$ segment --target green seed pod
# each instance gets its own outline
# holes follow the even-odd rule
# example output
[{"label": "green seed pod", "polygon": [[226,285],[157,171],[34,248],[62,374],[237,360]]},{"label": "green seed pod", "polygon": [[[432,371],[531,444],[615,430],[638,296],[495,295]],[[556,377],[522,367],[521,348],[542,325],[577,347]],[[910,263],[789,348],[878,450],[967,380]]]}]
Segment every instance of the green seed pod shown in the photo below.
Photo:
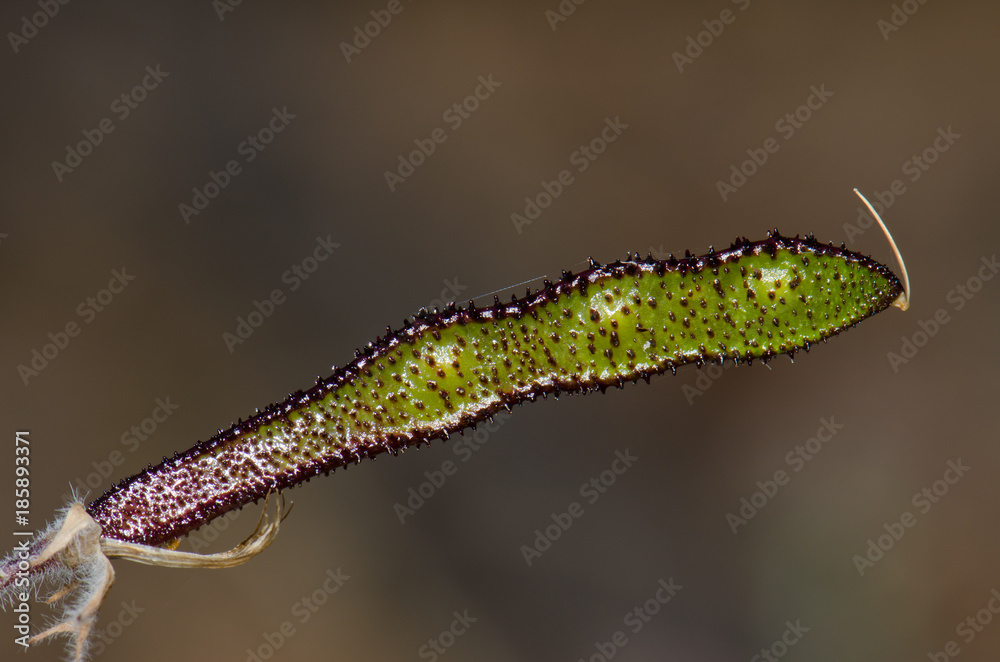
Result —
[{"label": "green seed pod", "polygon": [[59,622],[31,641],[65,634],[74,638],[74,659],[82,660],[99,608],[115,578],[110,557],[169,567],[222,568],[246,562],[274,541],[282,516],[281,496],[274,518],[263,518],[249,538],[226,553],[202,555],[173,550],[172,542],[223,513],[363,458],[444,437],[490,418],[497,410],[550,393],[580,393],[650,377],[686,363],[765,360],[798,351],[841,332],[889,306],[909,307],[909,282],[898,249],[875,210],[869,206],[900,260],[904,285],[888,268],[863,255],[807,239],[781,237],[776,231],[761,242],[738,241],[725,251],[665,260],[630,258],[564,277],[510,303],[425,312],[357,352],[356,358],[305,392],[297,392],[179,454],[122,481],[88,506],[73,502],[53,525],[0,561],[0,599],[52,582],[66,606]]},{"label": "green seed pod", "polygon": [[423,314],[358,352],[357,358],[314,386],[121,483],[87,507],[107,538],[157,545],[170,540],[231,509],[350,462],[449,435],[486,419],[498,410],[548,393],[584,392],[649,377],[688,363],[765,360],[802,349],[839,333],[902,299],[903,286],[886,267],[863,255],[808,239],[786,238],[774,233],[759,243],[741,239],[727,250],[681,259],[630,259],[569,275],[521,299],[482,308],[473,306]]},{"label": "green seed pod", "polygon": [[396,341],[367,355],[362,374],[329,395],[315,412],[330,421],[342,439],[365,435],[374,430],[407,437],[417,430],[457,429],[481,417],[481,411],[553,391],[574,391],[619,384],[691,362],[764,359],[797,351],[836,334],[890,305],[903,292],[900,283],[889,270],[861,255],[808,240],[782,238],[776,234],[758,244],[742,241],[726,251],[683,260],[620,262],[590,270],[548,286],[526,299],[481,310],[473,308],[422,318]]}]

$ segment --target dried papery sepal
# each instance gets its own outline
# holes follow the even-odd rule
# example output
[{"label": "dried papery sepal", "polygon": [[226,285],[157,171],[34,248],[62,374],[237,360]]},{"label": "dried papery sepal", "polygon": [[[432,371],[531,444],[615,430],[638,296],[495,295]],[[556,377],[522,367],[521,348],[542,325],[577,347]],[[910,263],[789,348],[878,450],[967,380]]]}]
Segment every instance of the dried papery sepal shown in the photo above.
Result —
[{"label": "dried papery sepal", "polygon": [[[44,601],[57,608],[59,612],[50,627],[30,639],[31,646],[56,637],[68,637],[70,642],[67,650],[70,660],[79,661],[86,658],[88,640],[96,622],[99,610],[116,577],[110,559],[122,559],[160,567],[217,569],[232,567],[245,563],[268,547],[278,534],[280,523],[287,515],[283,510],[283,497],[277,494],[275,514],[269,517],[267,499],[256,528],[248,538],[231,550],[212,554],[198,554],[102,538],[100,525],[90,516],[81,502],[71,503],[56,521],[29,544],[24,559],[17,555],[5,559],[0,574],[0,594],[6,600],[13,599],[13,595],[28,590],[37,595],[48,589],[54,591]],[[26,587],[16,587],[12,579],[23,575],[30,584]]]}]

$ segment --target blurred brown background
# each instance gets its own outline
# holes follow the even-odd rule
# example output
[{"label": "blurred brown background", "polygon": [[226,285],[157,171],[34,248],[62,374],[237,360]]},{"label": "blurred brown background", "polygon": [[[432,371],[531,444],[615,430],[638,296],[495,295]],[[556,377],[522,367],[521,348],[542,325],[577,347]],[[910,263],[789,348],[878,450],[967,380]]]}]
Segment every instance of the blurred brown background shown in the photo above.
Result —
[{"label": "blurred brown background", "polygon": [[[91,480],[93,498],[112,483],[323,376],[390,325],[441,297],[465,301],[524,281],[639,251],[699,252],[777,228],[847,245],[897,268],[881,232],[857,232],[855,185],[870,195],[903,187],[885,214],[908,261],[915,296],[910,312],[892,309],[797,360],[708,372],[692,368],[620,391],[521,406],[470,455],[460,438],[338,472],[287,493],[296,505],[275,545],[250,564],[227,571],[178,571],[120,563],[95,650],[106,660],[264,660],[326,659],[581,660],[746,660],[766,649],[799,661],[945,659],[948,641],[963,660],[991,660],[1000,655],[1000,625],[988,610],[998,571],[996,395],[998,280],[977,281],[982,259],[997,253],[997,6],[986,2],[728,2],[586,2],[551,28],[559,3],[406,3],[348,63],[342,44],[387,10],[387,2],[241,3],[72,3],[26,28],[41,5],[20,0],[4,4],[2,197],[3,361],[0,484],[13,484],[14,430],[29,429],[32,441],[33,527],[59,507],[69,484]],[[221,533],[204,529],[184,545],[202,551],[224,549],[250,532],[259,509],[247,508]],[[276,287],[287,299],[232,353],[222,338]],[[522,550],[575,500],[584,512],[529,568]],[[566,168],[575,180],[533,223],[516,228],[511,218]],[[459,468],[403,525],[394,509],[449,459]],[[178,210],[232,159],[241,170],[189,224]],[[82,330],[27,384],[18,369],[71,321]],[[735,535],[727,519],[780,469],[790,478]],[[392,192],[383,175],[437,130],[447,138]],[[717,186],[770,138],[780,148],[723,201]],[[623,619],[670,578],[683,588],[637,631]],[[591,505],[578,490],[626,451],[638,459]],[[341,244],[295,291],[282,274],[311,255],[319,236]],[[582,173],[571,155],[599,135],[607,117],[628,126]],[[856,560],[908,511],[916,522],[861,576]],[[114,128],[70,173],[52,168],[107,117]],[[295,116],[260,153],[239,146],[266,126],[275,108]],[[943,479],[949,460],[970,470],[927,508],[915,494]],[[831,417],[840,428],[807,464],[790,457]],[[446,110],[475,93],[481,76],[498,84],[459,125]],[[123,267],[133,280],[98,314],[87,304]],[[154,414],[158,398],[177,407],[140,442],[125,434]],[[798,128],[784,118],[807,102],[814,87],[829,95]],[[145,79],[149,87],[125,118],[121,98]],[[456,638],[446,633],[457,612],[478,619]],[[906,340],[923,346],[905,363],[890,364]],[[322,587],[336,569],[351,578],[333,595]],[[59,645],[31,649],[29,660],[58,659]],[[695,56],[678,71],[676,52]],[[900,29],[882,34],[894,14]]]}]

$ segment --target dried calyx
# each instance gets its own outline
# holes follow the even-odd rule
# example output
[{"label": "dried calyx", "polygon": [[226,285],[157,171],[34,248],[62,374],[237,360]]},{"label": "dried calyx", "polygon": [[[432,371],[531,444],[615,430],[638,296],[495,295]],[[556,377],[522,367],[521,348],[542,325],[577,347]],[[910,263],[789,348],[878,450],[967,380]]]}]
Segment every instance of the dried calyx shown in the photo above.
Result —
[{"label": "dried calyx", "polygon": [[0,563],[0,600],[5,605],[28,594],[39,596],[49,592],[43,601],[61,609],[54,625],[28,640],[31,645],[62,635],[69,636],[68,657],[75,662],[85,659],[89,637],[96,622],[99,610],[116,577],[110,559],[120,558],[149,565],[178,568],[225,568],[242,564],[259,554],[272,543],[287,512],[283,512],[283,499],[279,494],[273,516],[268,516],[267,501],[256,528],[246,540],[229,551],[213,554],[198,554],[102,538],[100,525],[88,514],[82,502],[74,502],[62,511],[57,519],[31,541],[27,541]]}]

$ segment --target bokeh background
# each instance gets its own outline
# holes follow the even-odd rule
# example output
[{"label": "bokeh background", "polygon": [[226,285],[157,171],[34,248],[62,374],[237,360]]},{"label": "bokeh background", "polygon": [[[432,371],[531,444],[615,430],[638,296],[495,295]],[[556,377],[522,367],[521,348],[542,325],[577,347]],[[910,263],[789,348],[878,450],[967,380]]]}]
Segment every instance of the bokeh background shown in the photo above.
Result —
[{"label": "bokeh background", "polygon": [[[3,290],[0,437],[0,508],[12,509],[14,432],[31,430],[33,526],[41,527],[72,485],[91,482],[90,495],[327,374],[362,345],[420,308],[453,298],[485,303],[597,260],[725,246],[737,236],[812,232],[897,267],[881,232],[862,228],[852,186],[872,195],[902,187],[884,211],[909,265],[915,298],[908,313],[892,309],[792,362],[710,371],[690,368],[624,390],[522,406],[492,429],[338,472],[287,493],[296,505],[274,545],[251,563],[227,571],[179,571],[119,563],[95,649],[103,660],[446,659],[451,660],[752,660],[763,648],[799,661],[944,659],[947,642],[965,660],[991,660],[1000,655],[1000,625],[987,608],[1000,580],[998,565],[997,330],[1000,283],[984,265],[997,251],[997,5],[989,2],[570,2],[543,3],[406,2],[348,62],[344,48],[388,3],[73,2],[26,28],[43,3],[18,0],[0,8],[3,128],[0,269]],[[259,505],[194,534],[184,549],[223,550],[252,530]],[[277,287],[287,299],[232,352],[222,337]],[[584,513],[529,567],[522,550],[575,500]],[[242,168],[204,210],[186,220],[179,209],[232,159]],[[388,187],[385,175],[437,128],[447,137],[404,182]],[[735,534],[727,518],[781,469],[790,478]],[[725,200],[717,186],[771,137],[780,148]],[[575,180],[529,225],[511,221],[564,168]],[[458,471],[401,522],[396,507],[450,459]],[[636,632],[623,619],[670,579],[683,588]],[[856,560],[908,511],[916,523],[861,575]],[[281,275],[311,256],[319,236],[340,245],[295,291]],[[36,376],[18,372],[70,321],[82,329]],[[610,468],[618,451],[638,458],[592,505],[579,487]],[[52,167],[107,117],[115,128],[69,173]],[[250,162],[239,145],[266,126],[276,108],[295,116]],[[598,137],[608,118],[628,126],[580,173],[572,154]],[[816,434],[826,418],[843,427],[797,472],[786,457]],[[98,315],[77,310],[107,286],[115,268],[134,278]],[[970,469],[926,510],[913,496],[943,479],[950,460]],[[481,76],[498,84],[457,127],[443,114],[477,90]],[[147,77],[147,67],[166,73],[124,119],[113,104]],[[833,94],[791,133],[777,122],[806,103],[814,87]],[[456,638],[446,633],[459,612],[477,620]],[[55,660],[59,644],[32,648],[26,660]],[[889,361],[908,341],[922,345],[903,363]],[[349,579],[333,594],[323,584],[338,570]],[[177,408],[154,426],[157,398]],[[9,624],[0,657],[17,651]],[[147,425],[141,444],[126,434]]]}]

